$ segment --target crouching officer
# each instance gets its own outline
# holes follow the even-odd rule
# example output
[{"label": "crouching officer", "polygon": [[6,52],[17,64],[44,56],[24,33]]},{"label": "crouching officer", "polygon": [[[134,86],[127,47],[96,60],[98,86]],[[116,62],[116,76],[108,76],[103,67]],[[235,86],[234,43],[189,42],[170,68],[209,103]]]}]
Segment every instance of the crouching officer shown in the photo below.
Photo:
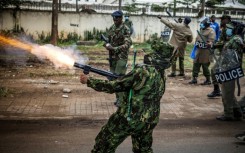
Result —
[{"label": "crouching officer", "polygon": [[[223,104],[224,108],[224,114],[221,116],[216,117],[216,119],[222,121],[226,121],[241,120],[242,118],[242,113],[240,105],[239,105],[235,96],[235,84],[238,78],[245,76],[242,70],[242,60],[244,48],[245,47],[244,40],[244,29],[245,25],[241,23],[232,21],[232,22],[226,25],[226,35],[231,39],[224,45],[220,58],[218,59],[218,63],[215,69],[216,73],[215,75],[218,81],[221,83],[222,99]],[[238,86],[239,88],[239,83]]]},{"label": "crouching officer", "polygon": [[204,43],[199,35],[197,36],[195,44],[197,47],[196,55],[194,61],[192,73],[192,80],[188,83],[191,84],[197,84],[197,78],[201,67],[202,67],[204,76],[206,77],[206,80],[200,85],[207,85],[211,84],[210,77],[209,64],[210,66],[210,53],[208,48],[210,48],[213,44],[215,40],[215,32],[210,26],[210,21],[208,17],[202,17],[204,18],[200,19],[200,27],[201,31],[200,32],[203,37],[205,40],[205,42]]},{"label": "crouching officer", "polygon": [[[165,50],[159,50],[149,53],[144,56],[144,64],[138,65],[135,66],[134,70],[122,77],[112,81],[95,79],[96,78],[88,78],[84,75],[81,75],[80,79],[81,83],[87,83],[87,86],[92,88],[98,91],[110,93],[121,92],[125,92],[128,94],[124,98],[120,105],[115,113],[111,115],[106,125],[104,125],[95,140],[95,144],[92,153],[114,153],[117,147],[129,136],[131,136],[133,145],[133,152],[137,153],[142,152],[153,153],[152,147],[152,143],[153,139],[152,136],[153,130],[156,126],[159,120],[160,106],[160,101],[164,93],[165,89],[165,74],[164,70],[170,67],[169,62],[174,48],[167,43],[163,43]],[[130,104],[128,96],[132,88],[133,94]]]}]

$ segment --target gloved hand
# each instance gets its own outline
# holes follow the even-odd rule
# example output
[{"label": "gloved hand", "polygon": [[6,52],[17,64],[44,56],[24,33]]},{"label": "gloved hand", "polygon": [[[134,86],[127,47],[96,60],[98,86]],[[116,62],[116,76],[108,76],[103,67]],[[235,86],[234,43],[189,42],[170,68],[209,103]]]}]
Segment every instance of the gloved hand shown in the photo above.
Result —
[{"label": "gloved hand", "polygon": [[80,81],[82,84],[86,84],[88,79],[88,77],[86,75],[82,74],[80,76]]},{"label": "gloved hand", "polygon": [[207,48],[212,48],[213,47],[213,43],[208,41],[207,42]]},{"label": "gloved hand", "polygon": [[112,44],[107,43],[106,45],[105,43],[105,48],[108,50],[112,51],[116,50],[110,45]]},{"label": "gloved hand", "polygon": [[162,19],[160,18],[163,16],[159,15],[157,17],[158,19]]}]

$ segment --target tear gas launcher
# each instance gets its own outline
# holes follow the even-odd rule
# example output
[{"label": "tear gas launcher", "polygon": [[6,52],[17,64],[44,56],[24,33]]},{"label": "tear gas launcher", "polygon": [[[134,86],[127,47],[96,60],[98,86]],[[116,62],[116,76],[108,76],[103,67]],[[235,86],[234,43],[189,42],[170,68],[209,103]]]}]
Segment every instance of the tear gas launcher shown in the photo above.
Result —
[{"label": "tear gas launcher", "polygon": [[95,73],[106,77],[110,80],[117,79],[119,76],[120,78],[120,76],[108,71],[95,68],[89,65],[86,65],[75,62],[73,66],[79,68],[79,69],[83,69],[83,73],[85,74],[89,74],[90,71]]},{"label": "tear gas launcher", "polygon": [[[168,11],[165,12],[167,13],[169,17],[173,18],[172,14]],[[177,23],[180,23],[175,19],[173,20]]]}]

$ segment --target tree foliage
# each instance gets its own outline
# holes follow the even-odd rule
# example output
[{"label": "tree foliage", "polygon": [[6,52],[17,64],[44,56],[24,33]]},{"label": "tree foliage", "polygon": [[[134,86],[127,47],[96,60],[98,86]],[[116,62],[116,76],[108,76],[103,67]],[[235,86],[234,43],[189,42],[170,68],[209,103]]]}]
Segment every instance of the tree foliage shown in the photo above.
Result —
[{"label": "tree foliage", "polygon": [[131,4],[129,4],[125,6],[122,8],[124,11],[131,12],[136,12],[140,10],[140,8],[137,8],[135,3]]},{"label": "tree foliage", "polygon": [[17,8],[19,8],[19,7],[22,3],[22,1],[20,0],[1,0],[0,3],[0,10],[9,6],[9,5],[13,5]]},{"label": "tree foliage", "polygon": [[216,6],[214,5],[220,4],[218,5],[223,4],[224,4],[226,0],[208,0],[207,2],[206,0],[205,6],[208,7],[214,8]]},{"label": "tree foliage", "polygon": [[156,12],[162,12],[166,9],[165,8],[164,6],[160,6],[156,4],[152,4],[151,9]]}]

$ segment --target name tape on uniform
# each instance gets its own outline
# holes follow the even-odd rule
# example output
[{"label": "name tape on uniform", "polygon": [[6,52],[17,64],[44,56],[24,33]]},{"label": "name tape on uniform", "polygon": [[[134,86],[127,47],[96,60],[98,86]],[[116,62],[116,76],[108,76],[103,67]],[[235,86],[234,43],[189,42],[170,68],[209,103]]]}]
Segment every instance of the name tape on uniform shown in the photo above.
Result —
[{"label": "name tape on uniform", "polygon": [[229,70],[217,73],[215,73],[216,80],[220,83],[221,83],[233,80],[240,78],[244,76],[244,74],[243,70],[241,66],[234,68]]}]

